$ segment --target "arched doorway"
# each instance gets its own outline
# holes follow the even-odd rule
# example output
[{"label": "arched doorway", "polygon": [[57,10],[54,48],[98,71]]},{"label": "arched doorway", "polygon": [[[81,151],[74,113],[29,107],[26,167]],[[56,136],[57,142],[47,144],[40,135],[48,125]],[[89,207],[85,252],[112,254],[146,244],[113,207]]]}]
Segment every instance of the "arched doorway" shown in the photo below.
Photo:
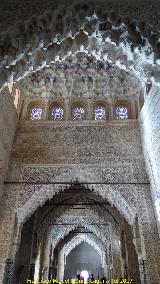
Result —
[{"label": "arched doorway", "polygon": [[64,272],[64,279],[69,279],[76,275],[76,278],[78,274],[84,278],[85,283],[90,278],[92,273],[96,279],[100,279],[103,275],[102,268],[102,260],[100,255],[94,247],[90,245],[86,242],[82,242],[82,243],[73,248],[66,258],[66,262]]},{"label": "arched doorway", "polygon": [[[81,183],[77,181],[63,191],[61,190],[51,199],[46,201],[42,207],[38,207],[31,217],[26,222],[23,226],[21,237],[21,243],[16,258],[15,275],[13,279],[13,284],[28,279],[37,281],[51,279],[56,276],[59,279],[63,279],[74,273],[68,267],[65,269],[67,262],[67,257],[78,243],[87,242],[87,246],[92,246],[90,253],[96,249],[100,252],[101,260],[101,266],[94,267],[94,271],[90,271],[91,266],[80,266],[79,271],[84,270],[94,274],[96,278],[104,276],[111,279],[118,278],[124,275],[129,279],[134,279],[135,283],[139,284],[140,279],[138,257],[134,248],[133,239],[131,232],[131,225],[128,224],[123,216],[115,206],[111,206],[109,202],[101,196],[93,189],[91,190]],[[121,244],[120,242],[122,229],[124,230],[128,241],[126,244],[127,257],[125,265],[127,265],[128,273],[126,276],[121,255]],[[78,271],[78,263],[75,270]],[[21,274],[18,272],[21,267]],[[77,258],[74,254],[72,257]]]}]

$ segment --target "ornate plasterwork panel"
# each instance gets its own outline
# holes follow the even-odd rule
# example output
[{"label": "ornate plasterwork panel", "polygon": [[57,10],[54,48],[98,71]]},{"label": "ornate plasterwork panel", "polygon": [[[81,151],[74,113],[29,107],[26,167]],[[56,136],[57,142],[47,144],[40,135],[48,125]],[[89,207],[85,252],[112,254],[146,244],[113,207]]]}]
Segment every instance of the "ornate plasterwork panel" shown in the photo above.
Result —
[{"label": "ornate plasterwork panel", "polygon": [[154,205],[156,210],[156,214],[158,223],[159,234],[160,236],[160,188],[159,184],[160,176],[160,157],[159,153],[160,153],[159,149],[160,123],[160,111],[159,113],[160,105],[159,101],[160,87],[156,85],[152,88],[150,95],[146,98],[146,102],[143,108],[139,118],[140,128],[141,132],[142,140],[144,155],[146,161],[147,171],[150,177],[152,192],[152,196],[154,201]]},{"label": "ornate plasterwork panel", "polygon": [[[142,180],[146,179],[144,162],[138,126],[135,120],[128,120],[123,121],[115,121],[112,123],[108,121],[104,122],[96,121],[83,121],[73,122],[67,121],[58,123],[51,121],[39,122],[37,121],[32,123],[28,121],[21,123],[18,127],[13,147],[12,155],[13,171],[15,171],[15,163],[20,164],[56,164],[60,165],[65,164],[90,164],[107,165],[108,170],[113,165],[118,168],[117,171],[120,171],[123,176],[117,175],[119,181],[128,177],[128,181],[136,179]],[[127,175],[122,174],[121,167],[124,167],[124,172],[128,171]],[[15,174],[13,174],[13,178],[15,179]],[[126,169],[130,167],[130,171]]]},{"label": "ornate plasterwork panel", "polygon": [[[17,215],[20,222],[24,221],[29,215],[31,215],[38,206],[42,206],[47,200],[52,198],[57,193],[65,190],[66,186],[54,185],[27,185],[24,189],[22,198],[19,203],[19,207],[17,210]],[[116,186],[106,185],[96,185],[94,192],[105,200],[108,200],[113,207],[113,203],[122,214],[128,221],[130,223],[134,222],[134,218],[136,213],[136,209],[131,206],[121,195],[117,190]],[[70,169],[67,166],[65,169],[61,169],[61,174],[55,176],[54,181],[57,182],[67,182],[74,181],[78,177],[79,181],[83,183],[88,182],[103,181],[102,177],[99,170],[99,176],[93,169],[89,171],[89,169],[84,169],[80,167],[75,166]],[[50,170],[54,172],[54,167]],[[58,168],[59,172],[60,170],[59,166]],[[92,188],[88,189],[92,191]],[[48,166],[46,172],[49,168]]]},{"label": "ornate plasterwork panel", "polygon": [[[87,167],[84,165],[71,165],[67,167],[62,165],[58,165],[60,166],[51,166],[53,167],[42,166],[36,167],[32,166],[28,166],[24,167],[24,176],[23,174],[24,181],[29,182],[54,182],[56,177],[60,176],[61,175],[67,175],[68,177],[68,182],[72,181],[69,177],[70,173],[70,171],[74,170],[77,174],[76,178],[79,180],[80,173],[81,171],[85,171]],[[108,167],[106,166],[102,166],[98,169],[96,165],[91,165],[88,169],[88,171],[83,178],[84,181],[85,177],[87,182],[87,176],[90,177],[92,176],[93,172],[96,174],[96,177],[101,178],[101,182],[105,181],[112,182],[118,181],[133,180],[134,182],[134,177],[132,167],[132,165],[128,163],[128,164],[123,166],[119,164]]]},{"label": "ornate plasterwork panel", "polygon": [[58,244],[60,240],[61,240],[66,236],[72,231],[79,227],[83,227],[82,226],[89,231],[94,233],[100,240],[101,238],[103,243],[107,243],[111,241],[111,235],[110,231],[109,226],[104,226],[100,224],[99,226],[97,225],[91,225],[99,222],[99,218],[98,221],[96,218],[77,216],[71,216],[69,217],[63,216],[57,220],[57,223],[62,223],[69,224],[66,226],[60,225],[53,228],[52,227],[52,232],[50,233],[51,237],[51,242],[54,247]]}]

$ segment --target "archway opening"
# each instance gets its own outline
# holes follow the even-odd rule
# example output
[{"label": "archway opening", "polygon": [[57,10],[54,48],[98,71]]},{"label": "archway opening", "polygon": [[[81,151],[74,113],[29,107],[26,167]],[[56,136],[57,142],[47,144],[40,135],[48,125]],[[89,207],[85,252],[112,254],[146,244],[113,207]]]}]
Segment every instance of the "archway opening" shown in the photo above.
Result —
[{"label": "archway opening", "polygon": [[89,279],[89,274],[87,270],[82,270],[80,275],[84,278],[84,281],[87,281],[88,277]]},{"label": "archway opening", "polygon": [[64,273],[64,279],[70,279],[73,277],[79,278],[84,281],[85,284],[87,282],[86,281],[90,279],[92,274],[94,275],[95,279],[101,279],[102,275],[103,275],[102,268],[102,262],[100,254],[99,254],[95,248],[86,242],[82,242],[74,248],[71,251],[66,258],[66,263]]},{"label": "archway opening", "polygon": [[[119,278],[125,274],[126,265],[128,270],[127,279],[134,278],[136,284],[139,284],[138,257],[134,248],[131,225],[129,225],[115,206],[111,206],[109,202],[100,196],[93,190],[91,191],[83,185],[79,183],[74,183],[67,190],[61,191],[55,196],[51,200],[47,200],[43,206],[38,208],[34,213],[26,222],[23,226],[21,238],[21,243],[17,254],[15,271],[15,275],[12,284],[28,279],[32,280],[41,281],[49,280],[55,278],[60,280],[76,276],[86,269],[90,275],[93,274],[94,279],[100,279],[104,276],[111,281],[115,278]],[[121,250],[120,243],[122,229],[125,233],[125,237],[129,241],[122,245],[126,250],[127,257],[124,268],[123,261],[123,254],[121,257]],[[71,261],[68,255],[72,256]],[[80,261],[76,265],[78,259]],[[90,262],[90,266],[86,263]],[[132,272],[134,267],[134,274]]]}]

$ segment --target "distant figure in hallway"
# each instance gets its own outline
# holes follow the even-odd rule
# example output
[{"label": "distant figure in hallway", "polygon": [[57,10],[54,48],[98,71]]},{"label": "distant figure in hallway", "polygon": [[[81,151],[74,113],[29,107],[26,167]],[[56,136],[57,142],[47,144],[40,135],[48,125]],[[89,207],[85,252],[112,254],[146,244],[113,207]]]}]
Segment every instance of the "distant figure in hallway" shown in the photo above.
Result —
[{"label": "distant figure in hallway", "polygon": [[107,280],[104,276],[101,278],[101,283],[104,284],[106,284]]},{"label": "distant figure in hallway", "polygon": [[94,282],[94,277],[92,273],[91,276],[90,281],[93,282]]}]

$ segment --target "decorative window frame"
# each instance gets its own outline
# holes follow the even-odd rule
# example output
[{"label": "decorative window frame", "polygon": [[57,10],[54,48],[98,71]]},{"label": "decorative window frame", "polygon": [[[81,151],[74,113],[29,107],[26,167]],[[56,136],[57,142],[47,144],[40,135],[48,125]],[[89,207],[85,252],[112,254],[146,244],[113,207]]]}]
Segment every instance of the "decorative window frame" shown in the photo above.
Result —
[{"label": "decorative window frame", "polygon": [[[77,103],[73,103],[71,109],[71,120],[74,121],[83,121],[87,119],[87,107],[84,103],[80,102],[75,102]],[[85,109],[84,110],[84,119],[74,119],[74,109],[78,107]]]},{"label": "decorative window frame", "polygon": [[[43,119],[44,117],[44,106],[42,102],[40,101],[33,101],[29,103],[27,108],[27,112],[26,119],[28,120],[35,121],[39,121]],[[41,108],[42,110],[42,114],[40,119],[31,119],[31,113],[34,108]]]},{"label": "decorative window frame", "polygon": [[[121,120],[131,119],[131,105],[128,101],[124,100],[117,100],[115,104],[114,111],[114,119],[122,121]],[[128,109],[128,118],[124,119],[118,119],[116,113],[116,108],[119,107],[121,107],[119,106],[124,107]]]},{"label": "decorative window frame", "polygon": [[[93,119],[94,121],[105,121],[109,119],[110,117],[110,115],[109,104],[103,101],[98,101],[94,103],[93,108]],[[95,108],[97,107],[101,107],[105,108],[106,118],[104,119],[98,119],[96,120],[95,117]]]},{"label": "decorative window frame", "polygon": [[[42,109],[42,112],[41,119],[33,119],[32,121],[48,120],[57,121],[74,121],[91,120],[97,121],[126,120],[126,119],[117,119],[116,112],[116,107],[121,106],[127,107],[128,111],[128,117],[127,119],[137,119],[139,111],[139,106],[137,101],[129,102],[126,100],[118,100],[114,102],[116,103],[109,103],[103,100],[98,100],[90,102],[82,99],[81,101],[77,100],[73,101],[68,101],[67,99],[67,104],[65,104],[65,100],[54,100],[52,99],[51,101],[45,102],[38,100],[33,101],[29,101],[27,107],[23,105],[22,113],[20,117],[22,119],[31,120],[30,116],[31,114],[32,109],[37,107]],[[51,113],[52,109],[56,107],[64,108],[63,109],[63,118],[61,119],[53,119]],[[104,119],[95,119],[95,108],[98,107],[104,107],[106,112],[106,118]],[[80,107],[84,109],[84,117],[82,120],[80,119],[74,119],[74,110],[76,107]]]},{"label": "decorative window frame", "polygon": [[[48,119],[54,121],[64,121],[66,116],[66,113],[65,108],[63,103],[58,102],[54,101],[55,102],[50,103],[48,110],[49,111],[48,115]],[[52,114],[51,113],[54,108],[63,108],[63,118],[61,119],[53,119]]]}]

